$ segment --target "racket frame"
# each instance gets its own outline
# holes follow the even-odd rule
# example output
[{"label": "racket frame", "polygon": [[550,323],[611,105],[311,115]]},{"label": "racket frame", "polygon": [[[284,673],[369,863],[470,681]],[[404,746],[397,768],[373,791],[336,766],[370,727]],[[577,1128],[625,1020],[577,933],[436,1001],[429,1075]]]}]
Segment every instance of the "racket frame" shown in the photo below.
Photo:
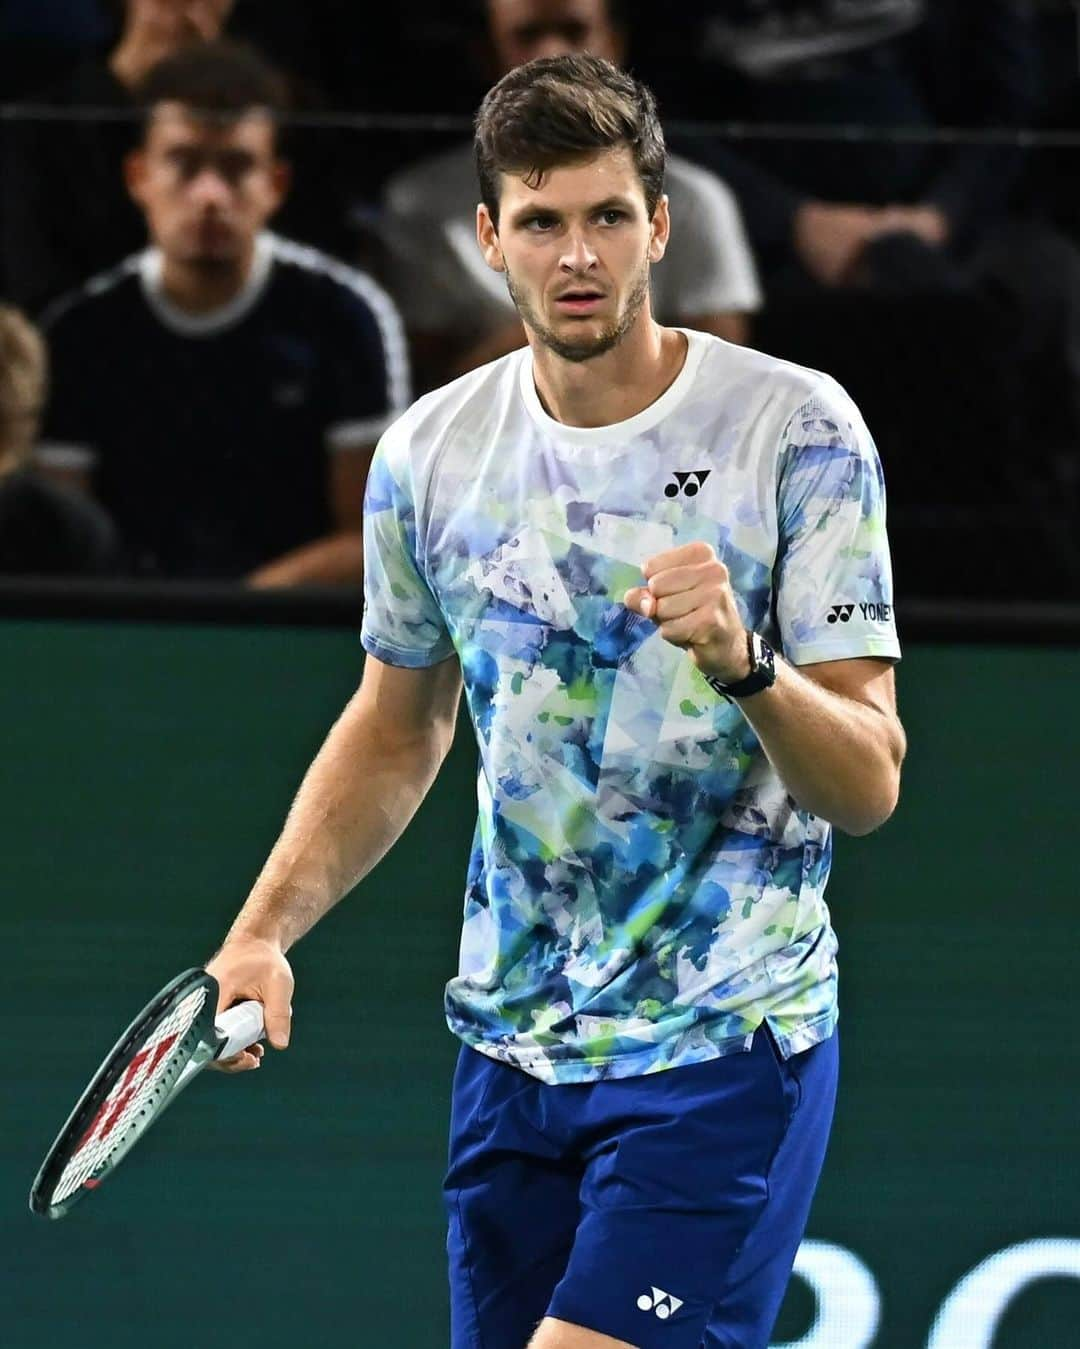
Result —
[{"label": "racket frame", "polygon": [[[96,1188],[115,1168],[141,1136],[206,1064],[219,1055],[226,1041],[214,1027],[219,985],[213,977],[197,967],[178,975],[157,994],[134,1019],[101,1064],[77,1102],[42,1163],[29,1194],[31,1211],[49,1219],[61,1218],[89,1190]],[[188,1029],[169,1052],[169,1061],[159,1081],[167,1086],[163,1096],[150,1109],[144,1105],[93,1172],[58,1203],[51,1201],[62,1177],[108,1096],[122,1079],[138,1051],[169,1011],[202,986],[206,987],[206,998]]]}]

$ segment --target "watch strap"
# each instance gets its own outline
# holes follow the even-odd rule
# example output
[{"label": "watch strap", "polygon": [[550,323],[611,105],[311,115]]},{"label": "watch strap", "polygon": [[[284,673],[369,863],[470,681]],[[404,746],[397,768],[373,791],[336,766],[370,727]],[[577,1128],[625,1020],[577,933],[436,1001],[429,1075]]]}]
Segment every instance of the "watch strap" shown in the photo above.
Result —
[{"label": "watch strap", "polygon": [[730,700],[752,695],[772,686],[776,679],[775,656],[772,648],[757,633],[747,632],[747,649],[751,672],[743,679],[726,685],[715,676],[704,674],[705,680],[718,694]]}]

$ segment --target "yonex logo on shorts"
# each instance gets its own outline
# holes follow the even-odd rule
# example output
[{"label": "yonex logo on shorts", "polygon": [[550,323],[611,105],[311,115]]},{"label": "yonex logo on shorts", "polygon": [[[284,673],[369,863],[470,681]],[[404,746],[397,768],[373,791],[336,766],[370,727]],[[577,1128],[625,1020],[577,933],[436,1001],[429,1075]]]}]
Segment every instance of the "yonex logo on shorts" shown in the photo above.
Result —
[{"label": "yonex logo on shorts", "polygon": [[681,494],[687,497],[696,496],[712,470],[706,470],[674,472],[672,481],[665,486],[664,493],[668,498],[673,498]]},{"label": "yonex logo on shorts", "polygon": [[653,1311],[659,1319],[666,1320],[683,1305],[683,1301],[652,1285],[650,1294],[644,1293],[637,1298],[637,1307],[644,1312]]},{"label": "yonex logo on shorts", "polygon": [[837,621],[847,623],[850,619],[855,607],[854,604],[843,604],[832,606],[827,619],[828,624],[835,624]]}]

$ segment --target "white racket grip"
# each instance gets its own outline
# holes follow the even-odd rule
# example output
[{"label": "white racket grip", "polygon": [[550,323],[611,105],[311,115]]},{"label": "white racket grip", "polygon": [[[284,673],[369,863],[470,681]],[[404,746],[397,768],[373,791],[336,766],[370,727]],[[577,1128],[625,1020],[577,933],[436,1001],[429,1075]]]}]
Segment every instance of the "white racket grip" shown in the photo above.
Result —
[{"label": "white racket grip", "polygon": [[263,1004],[253,1000],[240,1003],[221,1012],[216,1018],[215,1028],[219,1036],[226,1037],[214,1057],[218,1059],[229,1058],[264,1037],[264,1014]]}]

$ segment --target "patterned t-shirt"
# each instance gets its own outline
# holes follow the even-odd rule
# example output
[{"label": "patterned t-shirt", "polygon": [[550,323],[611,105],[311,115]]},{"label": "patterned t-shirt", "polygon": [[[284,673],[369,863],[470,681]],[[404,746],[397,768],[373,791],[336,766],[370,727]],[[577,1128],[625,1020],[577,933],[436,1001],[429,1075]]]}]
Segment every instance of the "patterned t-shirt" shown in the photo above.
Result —
[{"label": "patterned t-shirt", "polygon": [[857,657],[897,658],[881,471],[871,437],[848,395],[829,377],[699,333],[689,333],[685,367],[658,401],[627,421],[598,428],[568,428],[547,415],[535,391],[530,352],[517,352],[420,399],[382,438],[369,479],[365,521],[365,650],[387,664],[421,668],[457,655],[479,748],[478,819],[467,877],[459,973],[445,990],[449,1027],[468,1044],[548,1082],[580,1082],[642,1074],[743,1049],[765,1018],[786,1055],[828,1038],[836,1025],[836,943],[823,895],[831,858],[830,825],[795,806],[738,707],[714,694],[688,656],[620,602],[650,556],[692,541],[706,540],[729,569],[743,620],[797,665]]}]

